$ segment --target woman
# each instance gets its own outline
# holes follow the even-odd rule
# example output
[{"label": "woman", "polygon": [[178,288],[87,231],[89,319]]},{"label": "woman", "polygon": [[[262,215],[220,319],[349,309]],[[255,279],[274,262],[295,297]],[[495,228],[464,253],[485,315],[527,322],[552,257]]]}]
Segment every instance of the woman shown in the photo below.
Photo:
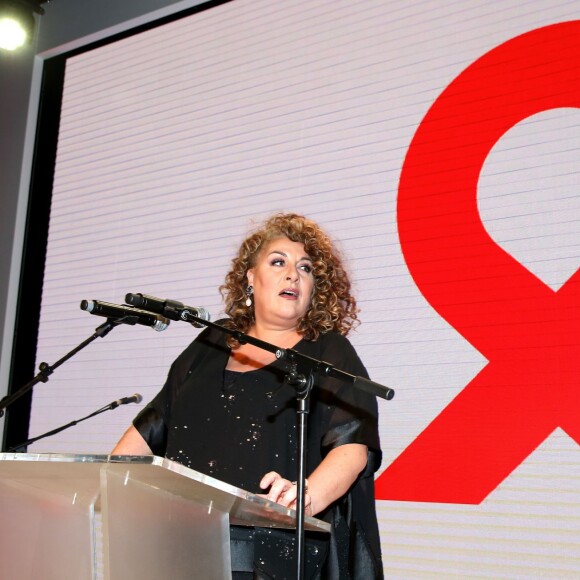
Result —
[{"label": "woman", "polygon": [[[165,387],[139,415],[112,452],[116,454],[145,454],[156,453],[249,491],[265,493],[270,500],[295,509],[296,503],[296,437],[295,390],[284,381],[284,363],[275,359],[275,355],[247,343],[238,345],[231,337],[214,329],[205,329],[173,363]],[[229,319],[220,323],[282,348],[292,348],[312,358],[323,360],[350,374],[369,377],[346,335],[358,321],[356,303],[350,292],[350,283],[339,256],[327,235],[314,222],[295,214],[280,214],[274,216],[243,242],[221,289]],[[377,426],[377,406],[375,398],[335,379],[321,377],[311,393],[308,438],[306,513],[332,523],[331,545],[320,578],[382,578],[382,568],[374,499],[374,472],[379,468],[381,456]]]}]

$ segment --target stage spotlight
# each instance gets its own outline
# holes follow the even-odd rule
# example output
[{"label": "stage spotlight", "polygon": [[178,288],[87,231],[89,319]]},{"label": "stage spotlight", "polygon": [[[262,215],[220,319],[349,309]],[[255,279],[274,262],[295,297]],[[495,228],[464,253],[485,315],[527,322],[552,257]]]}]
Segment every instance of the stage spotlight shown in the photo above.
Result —
[{"label": "stage spotlight", "polygon": [[0,0],[0,48],[11,51],[18,49],[31,40],[33,35],[35,22],[33,13],[35,12],[40,15],[44,14],[44,9],[40,6],[41,2],[37,0]]}]

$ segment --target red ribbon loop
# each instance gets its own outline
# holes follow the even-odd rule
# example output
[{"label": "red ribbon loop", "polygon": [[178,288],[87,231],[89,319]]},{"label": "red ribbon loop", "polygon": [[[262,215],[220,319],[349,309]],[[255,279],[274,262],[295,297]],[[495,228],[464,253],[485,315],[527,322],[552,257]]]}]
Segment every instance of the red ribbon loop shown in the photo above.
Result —
[{"label": "red ribbon loop", "polygon": [[377,479],[377,499],[456,503],[479,503],[559,426],[580,444],[580,269],[556,293],[496,244],[485,230],[477,206],[477,182],[486,157],[502,135],[523,119],[546,110],[561,107],[580,107],[580,20],[538,29],[515,38],[489,52],[461,73],[434,103],[417,130],[404,163],[399,187],[398,222],[402,251],[417,286],[435,310],[490,361],[487,365]]}]

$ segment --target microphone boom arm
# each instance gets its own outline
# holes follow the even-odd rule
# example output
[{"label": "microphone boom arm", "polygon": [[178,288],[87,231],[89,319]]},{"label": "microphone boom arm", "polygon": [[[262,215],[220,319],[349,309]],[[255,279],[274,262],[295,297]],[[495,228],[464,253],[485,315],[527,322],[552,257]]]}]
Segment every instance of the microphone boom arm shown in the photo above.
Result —
[{"label": "microphone boom arm", "polygon": [[47,383],[52,372],[97,338],[105,336],[122,321],[113,319],[107,319],[107,321],[95,329],[95,333],[81,343],[52,365],[45,362],[40,363],[39,367],[39,371],[34,378],[14,393],[6,396],[0,400],[0,417],[4,416],[4,410],[11,404],[29,391],[40,382]]},{"label": "microphone boom arm", "polygon": [[325,376],[337,378],[353,385],[354,387],[386,400],[392,399],[395,393],[393,389],[360,376],[350,374],[335,367],[331,364],[305,355],[293,349],[282,349],[270,343],[257,339],[239,331],[228,328],[198,317],[185,310],[181,312],[181,319],[189,323],[196,322],[233,336],[240,344],[248,343],[275,354],[276,358],[286,360],[290,363],[298,363],[305,366],[309,372],[318,373]]},{"label": "microphone boom arm", "polygon": [[[57,434],[79,423],[102,413],[106,411],[116,409],[120,404],[124,404],[127,402],[140,402],[142,395],[138,395],[140,398],[136,400],[137,395],[133,395],[133,397],[128,397],[113,402],[97,410],[82,418],[73,421],[44,433],[12,447],[8,450],[9,452],[16,451],[33,443],[44,438]],[[127,399],[136,399],[134,401],[130,401]]]}]

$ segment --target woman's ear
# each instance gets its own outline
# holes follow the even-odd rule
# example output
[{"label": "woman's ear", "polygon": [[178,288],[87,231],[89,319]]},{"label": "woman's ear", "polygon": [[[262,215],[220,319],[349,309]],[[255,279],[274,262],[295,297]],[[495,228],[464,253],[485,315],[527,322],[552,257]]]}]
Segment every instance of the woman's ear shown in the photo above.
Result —
[{"label": "woman's ear", "polygon": [[254,276],[253,268],[251,268],[247,271],[246,276],[248,281],[248,285],[251,286],[253,286]]}]

